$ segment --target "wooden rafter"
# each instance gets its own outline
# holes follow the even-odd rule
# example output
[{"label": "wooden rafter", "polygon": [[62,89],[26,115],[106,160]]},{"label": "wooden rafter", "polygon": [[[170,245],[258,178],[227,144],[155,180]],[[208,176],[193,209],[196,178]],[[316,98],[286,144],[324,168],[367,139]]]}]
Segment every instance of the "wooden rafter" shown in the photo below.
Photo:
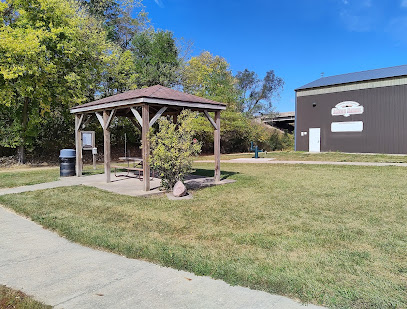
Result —
[{"label": "wooden rafter", "polygon": [[165,111],[168,108],[166,107],[162,107],[155,115],[151,120],[149,123],[149,127],[151,127],[158,119]]},{"label": "wooden rafter", "polygon": [[213,119],[212,119],[207,110],[204,110],[204,113],[206,117],[209,121],[215,130],[217,130],[217,125]]},{"label": "wooden rafter", "polygon": [[75,131],[79,131],[80,128],[84,117],[84,114],[80,114],[79,118],[78,119],[77,123],[75,127]]},{"label": "wooden rafter", "polygon": [[82,127],[83,130],[90,121],[92,117],[92,114],[90,114],[86,117],[88,118],[83,122]]},{"label": "wooden rafter", "polygon": [[103,129],[104,127],[104,122],[103,117],[99,112],[95,112],[96,115],[98,120],[99,120],[99,122]]},{"label": "wooden rafter", "polygon": [[110,125],[112,120],[115,115],[116,111],[116,109],[113,109],[110,113],[109,117],[106,123],[105,122],[105,126],[107,129]]},{"label": "wooden rafter", "polygon": [[142,118],[137,110],[133,107],[130,108],[133,114],[139,123],[142,129],[143,126],[143,123]]}]

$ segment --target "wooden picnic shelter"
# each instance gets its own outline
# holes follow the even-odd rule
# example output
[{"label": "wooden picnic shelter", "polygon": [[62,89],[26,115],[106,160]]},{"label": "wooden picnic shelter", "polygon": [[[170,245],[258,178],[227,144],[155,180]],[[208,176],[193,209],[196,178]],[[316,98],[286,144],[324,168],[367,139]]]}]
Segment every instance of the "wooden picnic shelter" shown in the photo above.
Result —
[{"label": "wooden picnic shelter", "polygon": [[[95,114],[103,129],[104,135],[104,169],[106,177],[106,182],[110,182],[111,172],[110,143],[110,125],[114,117],[127,117],[137,126],[141,128],[142,138],[142,154],[144,191],[150,191],[150,169],[149,162],[150,148],[148,138],[148,132],[150,127],[157,121],[160,116],[172,116],[175,122],[180,112],[184,109],[188,109],[195,111],[202,112],[211,124],[214,130],[214,145],[215,167],[214,178],[215,182],[220,182],[220,112],[226,109],[226,105],[221,103],[158,85],[151,87],[129,91],[111,96],[71,108],[70,112],[75,115],[76,176],[82,176],[82,142],[81,131]],[[214,120],[210,114],[212,111],[214,114]]]}]

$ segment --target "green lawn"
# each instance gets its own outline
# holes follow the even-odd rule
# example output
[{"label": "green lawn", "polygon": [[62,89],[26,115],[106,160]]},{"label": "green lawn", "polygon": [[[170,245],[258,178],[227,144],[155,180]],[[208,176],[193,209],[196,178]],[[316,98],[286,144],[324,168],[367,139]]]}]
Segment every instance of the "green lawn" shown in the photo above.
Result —
[{"label": "green lawn", "polygon": [[[302,152],[285,151],[279,152],[260,153],[261,157],[275,158],[275,160],[302,161],[323,161],[346,162],[376,162],[407,163],[407,155],[391,155],[379,154],[375,155],[365,154],[352,154],[335,152],[327,153],[312,153]],[[56,181],[59,177],[59,167],[47,168],[27,168],[23,166],[14,168],[0,168],[0,188],[7,188],[19,186],[36,184],[45,182]],[[249,158],[253,156],[253,153],[246,153],[244,154],[223,154],[221,157],[222,160],[227,160],[239,158]],[[84,175],[90,175],[104,172],[103,168],[103,164],[98,164],[97,170],[93,170],[91,165],[85,165],[84,170]],[[206,156],[200,156],[195,160],[214,160],[213,154]],[[127,165],[124,163],[113,163],[116,165]]]},{"label": "green lawn", "polygon": [[48,306],[36,301],[31,297],[20,291],[14,290],[3,285],[0,285],[0,308],[3,309],[51,309],[53,306]]},{"label": "green lawn", "polygon": [[0,170],[0,188],[8,188],[27,185],[30,185],[58,180],[59,176],[59,168],[33,168],[29,169],[15,168],[10,169],[4,169]]},{"label": "green lawn", "polygon": [[[402,163],[407,163],[407,155],[398,155],[376,154],[355,154],[335,152],[321,153],[296,152],[292,151],[275,151],[277,152],[259,153],[259,157],[274,158],[275,160],[300,161],[323,161],[346,162],[379,162]],[[250,158],[254,156],[254,153],[245,153],[243,154],[225,154],[221,156],[221,160],[229,160],[239,158]],[[207,156],[200,156],[195,160],[214,160],[214,155],[209,155]]]},{"label": "green lawn", "polygon": [[[59,179],[59,167],[36,168],[19,167],[15,168],[6,168],[0,169],[0,188],[9,188],[21,186],[30,185],[48,182],[55,181]],[[85,175],[89,175],[102,173],[104,172],[103,165],[97,165],[97,169],[93,171],[93,167],[89,165],[85,165],[83,173]]]},{"label": "green lawn", "polygon": [[[69,239],[89,246],[105,249],[131,257],[144,259],[168,266],[222,279],[230,283],[284,295],[304,301],[340,308],[407,308],[407,181],[405,168],[391,167],[274,165],[261,164],[250,165],[224,163],[222,167],[224,176],[235,179],[236,183],[194,191],[194,200],[170,201],[165,197],[141,198],[122,196],[83,186],[56,189],[1,196],[0,203],[30,217],[44,226],[57,231]],[[196,164],[199,173],[212,174],[212,164]]]}]

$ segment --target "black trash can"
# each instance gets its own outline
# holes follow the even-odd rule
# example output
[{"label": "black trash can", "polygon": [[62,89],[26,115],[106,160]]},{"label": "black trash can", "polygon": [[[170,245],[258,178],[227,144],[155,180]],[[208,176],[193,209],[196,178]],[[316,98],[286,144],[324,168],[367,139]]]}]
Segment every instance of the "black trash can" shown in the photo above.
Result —
[{"label": "black trash can", "polygon": [[64,177],[75,176],[76,174],[75,169],[76,155],[76,151],[73,149],[62,149],[60,152],[60,157],[59,155],[60,161],[60,177]]}]

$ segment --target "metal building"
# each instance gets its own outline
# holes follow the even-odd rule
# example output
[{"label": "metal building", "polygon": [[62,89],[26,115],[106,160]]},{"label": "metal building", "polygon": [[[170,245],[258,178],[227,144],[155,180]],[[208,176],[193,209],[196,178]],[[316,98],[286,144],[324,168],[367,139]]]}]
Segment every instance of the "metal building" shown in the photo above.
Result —
[{"label": "metal building", "polygon": [[346,74],[321,78],[296,89],[296,104],[295,147],[297,151],[324,152],[333,151],[367,153],[407,154],[407,65]]}]

